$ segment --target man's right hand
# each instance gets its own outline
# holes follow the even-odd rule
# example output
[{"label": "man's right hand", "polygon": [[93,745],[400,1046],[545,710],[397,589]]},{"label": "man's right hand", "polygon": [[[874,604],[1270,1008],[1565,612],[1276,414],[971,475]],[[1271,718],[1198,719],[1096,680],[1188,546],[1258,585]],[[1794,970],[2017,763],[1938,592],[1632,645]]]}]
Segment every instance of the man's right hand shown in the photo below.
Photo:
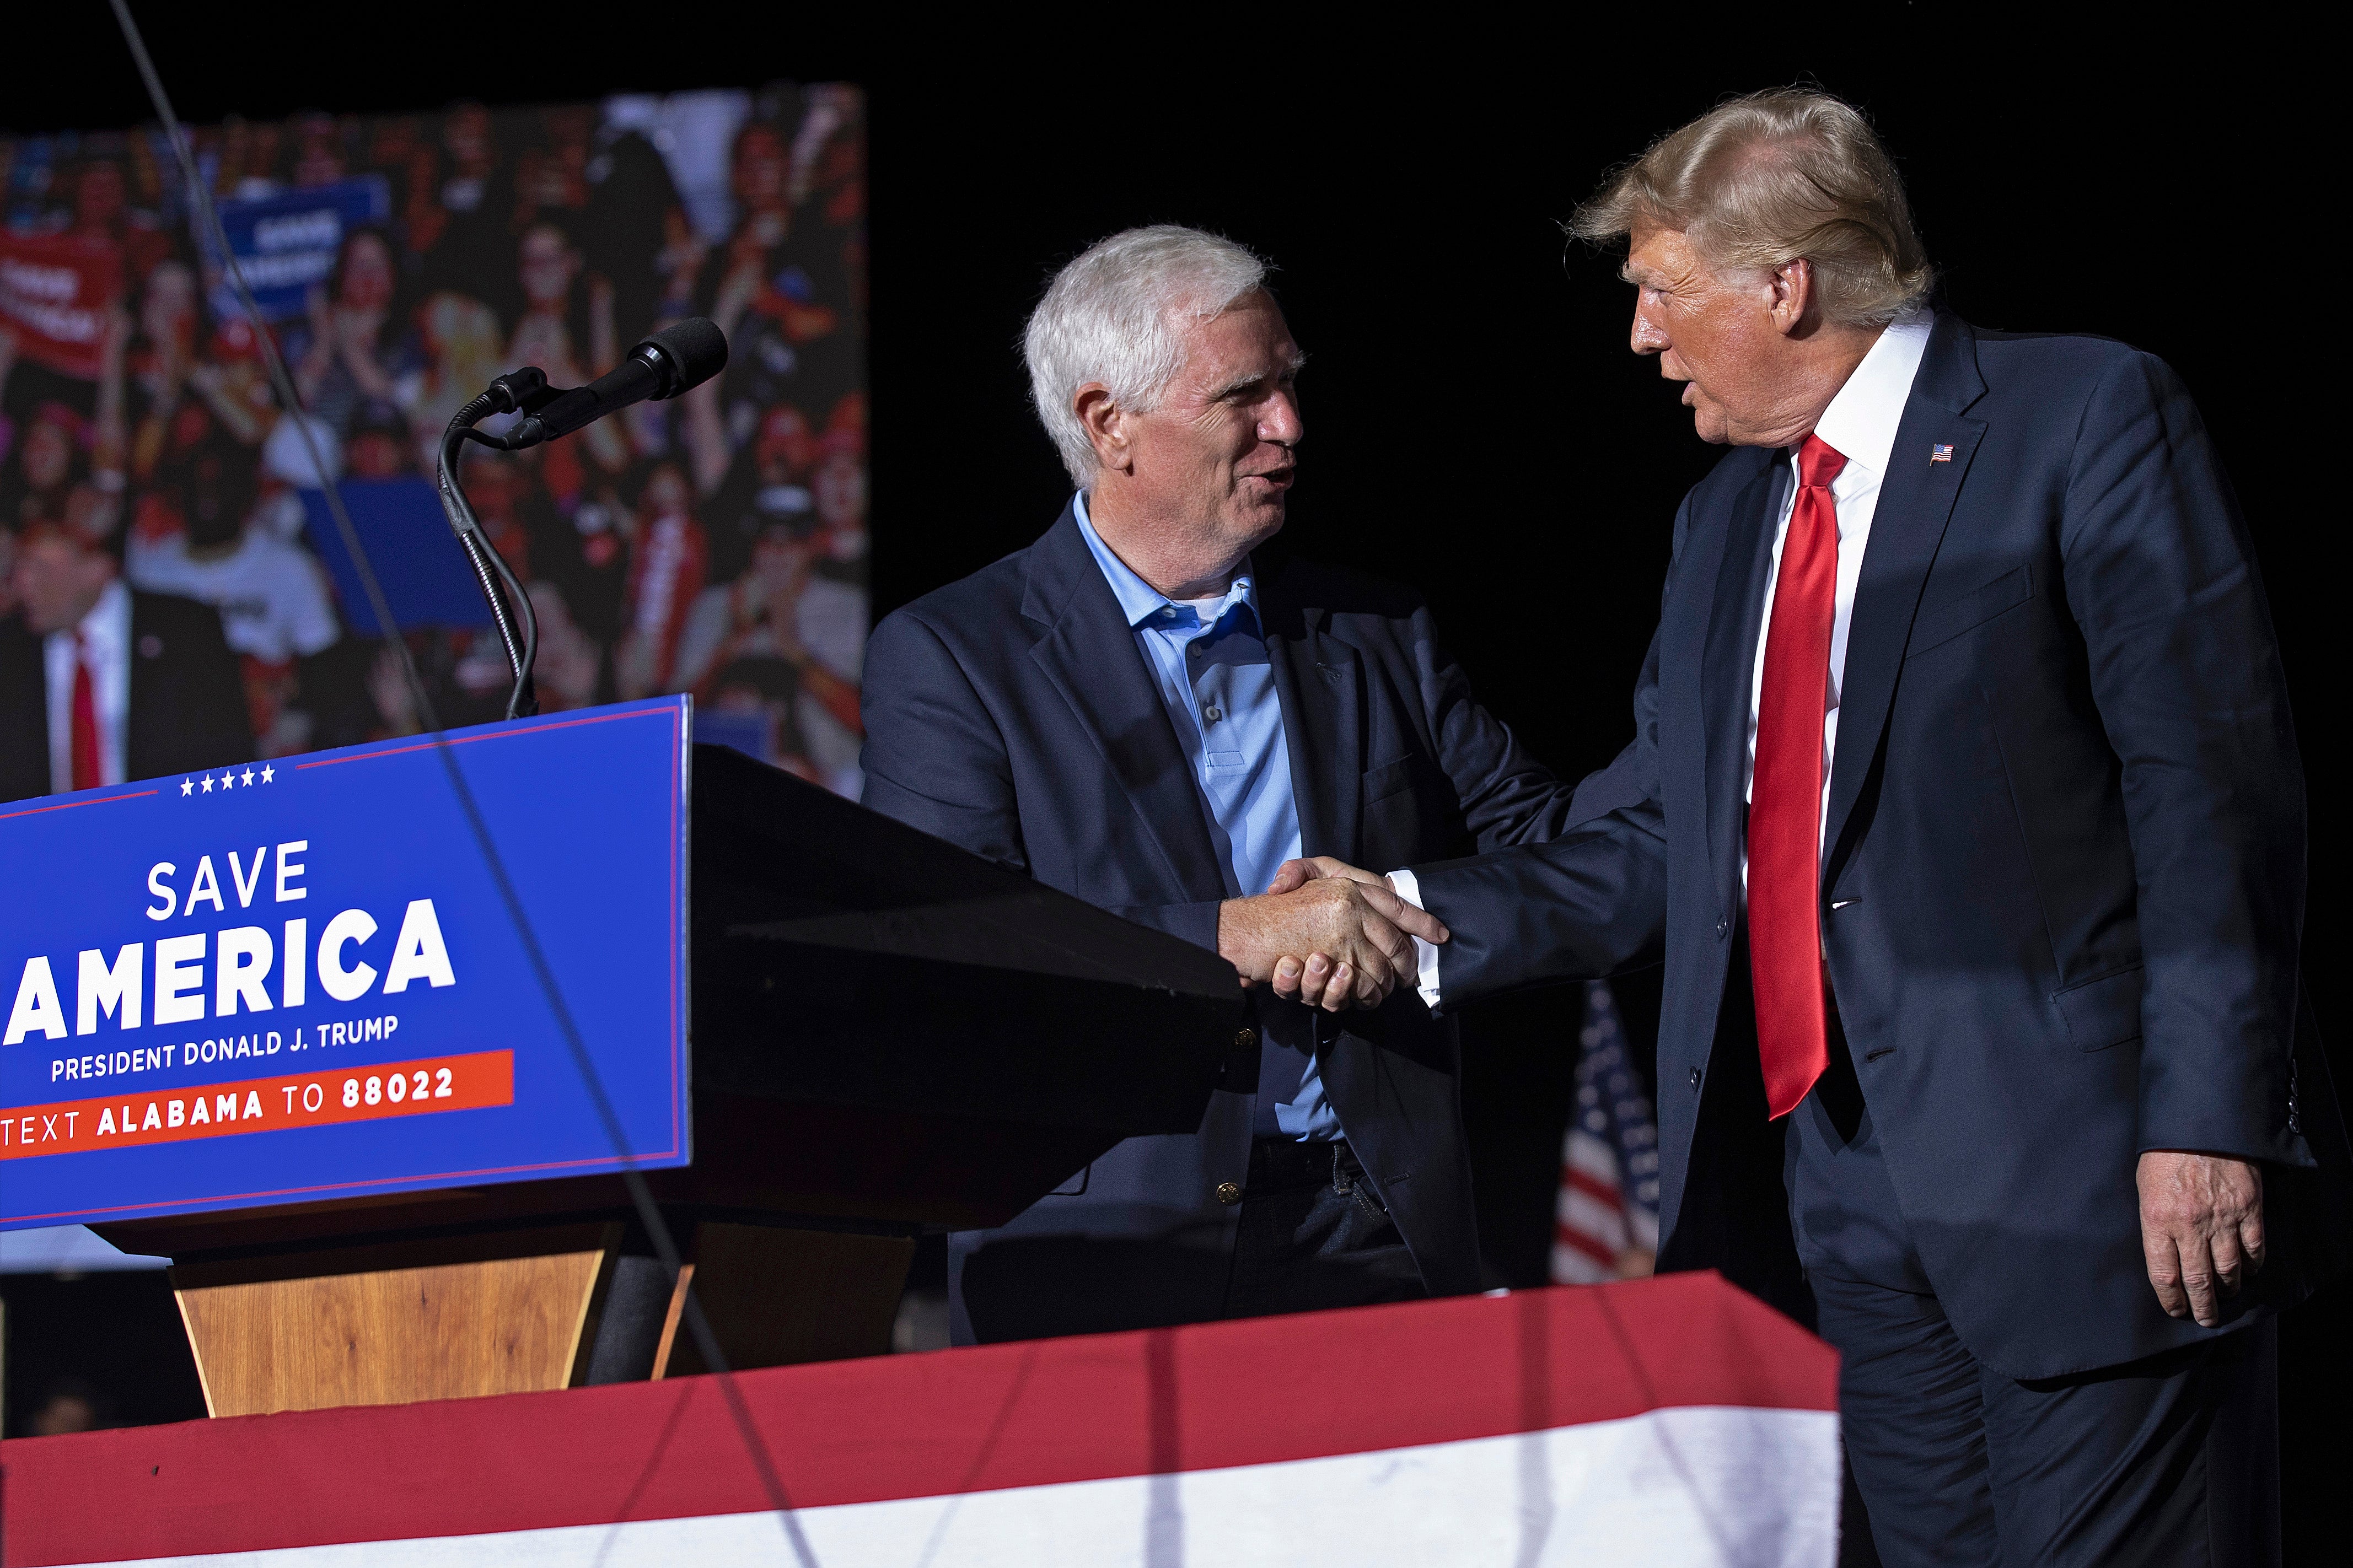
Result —
[{"label": "man's right hand", "polygon": [[[1386,888],[1341,877],[1321,877],[1281,891],[1224,901],[1219,910],[1219,950],[1236,967],[1246,985],[1273,983],[1278,966],[1290,955],[1303,954],[1312,994],[1327,1011],[1337,1012],[1352,1003],[1360,1007],[1377,1006],[1399,983],[1411,983],[1418,969],[1413,936],[1438,942],[1445,940],[1445,927]],[[1298,995],[1303,989],[1294,983],[1284,993]]]},{"label": "man's right hand", "polygon": [[[1269,887],[1269,894],[1284,895],[1324,879],[1345,881],[1401,904],[1414,920],[1397,921],[1412,934],[1437,944],[1450,940],[1444,923],[1398,896],[1388,878],[1325,856],[1285,861]],[[1325,952],[1297,949],[1277,961],[1271,984],[1278,996],[1335,1011],[1350,997],[1343,977],[1334,973],[1334,960]],[[1405,955],[1403,978],[1409,982],[1417,978],[1418,965],[1415,954]]]}]

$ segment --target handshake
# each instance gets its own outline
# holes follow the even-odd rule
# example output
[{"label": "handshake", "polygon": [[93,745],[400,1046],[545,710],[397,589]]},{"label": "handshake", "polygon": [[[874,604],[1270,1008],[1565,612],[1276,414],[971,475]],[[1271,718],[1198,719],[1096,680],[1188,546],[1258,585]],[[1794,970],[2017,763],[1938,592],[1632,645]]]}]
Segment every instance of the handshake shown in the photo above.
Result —
[{"label": "handshake", "polygon": [[1284,862],[1265,894],[1226,900],[1219,909],[1219,952],[1236,967],[1245,987],[1270,984],[1277,995],[1336,1013],[1348,1006],[1376,1007],[1400,984],[1412,985],[1419,969],[1414,938],[1442,944],[1450,935],[1442,922],[1398,896],[1386,879],[1324,856]]}]

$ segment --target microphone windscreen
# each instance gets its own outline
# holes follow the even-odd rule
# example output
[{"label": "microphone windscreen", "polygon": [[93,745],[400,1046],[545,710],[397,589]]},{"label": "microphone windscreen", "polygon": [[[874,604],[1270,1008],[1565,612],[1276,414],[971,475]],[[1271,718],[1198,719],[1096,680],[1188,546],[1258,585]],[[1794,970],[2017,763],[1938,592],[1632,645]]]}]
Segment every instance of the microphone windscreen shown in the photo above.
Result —
[{"label": "microphone windscreen", "polygon": [[728,345],[723,332],[707,318],[691,318],[676,322],[647,339],[638,348],[652,347],[671,365],[672,380],[659,395],[671,398],[717,374],[727,364]]}]

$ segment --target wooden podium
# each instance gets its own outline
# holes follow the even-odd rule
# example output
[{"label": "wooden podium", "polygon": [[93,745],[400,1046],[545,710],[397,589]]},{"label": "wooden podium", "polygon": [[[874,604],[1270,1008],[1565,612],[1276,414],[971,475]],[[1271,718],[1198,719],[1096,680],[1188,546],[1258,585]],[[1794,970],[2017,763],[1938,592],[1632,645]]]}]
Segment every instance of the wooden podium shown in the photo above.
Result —
[{"label": "wooden podium", "polygon": [[685,1265],[669,1279],[616,1174],[529,1181],[100,1225],[100,1234],[125,1251],[166,1257],[211,1413],[225,1415],[553,1389],[705,1371],[681,1318],[691,1288],[731,1368],[750,1368],[883,1352],[918,1235],[1002,1224],[1126,1136],[1195,1130],[1214,1087],[1254,1081],[1257,1058],[1233,971],[1212,952],[1122,920],[729,751],[695,747],[691,816],[692,1164],[645,1174]]}]

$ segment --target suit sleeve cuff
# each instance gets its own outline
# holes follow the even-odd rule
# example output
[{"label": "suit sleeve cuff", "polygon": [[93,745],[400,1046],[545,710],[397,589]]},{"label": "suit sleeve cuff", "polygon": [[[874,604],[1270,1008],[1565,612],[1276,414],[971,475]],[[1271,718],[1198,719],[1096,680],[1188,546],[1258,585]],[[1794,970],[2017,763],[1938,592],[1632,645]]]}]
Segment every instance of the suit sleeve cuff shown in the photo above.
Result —
[{"label": "suit sleeve cuff", "polygon": [[[1417,936],[1413,938],[1418,963],[1417,986],[1422,1000],[1434,1013],[1440,1004],[1439,945]],[[1409,869],[1399,869],[1388,874],[1388,881],[1398,896],[1419,910],[1424,909],[1415,874]]]}]

